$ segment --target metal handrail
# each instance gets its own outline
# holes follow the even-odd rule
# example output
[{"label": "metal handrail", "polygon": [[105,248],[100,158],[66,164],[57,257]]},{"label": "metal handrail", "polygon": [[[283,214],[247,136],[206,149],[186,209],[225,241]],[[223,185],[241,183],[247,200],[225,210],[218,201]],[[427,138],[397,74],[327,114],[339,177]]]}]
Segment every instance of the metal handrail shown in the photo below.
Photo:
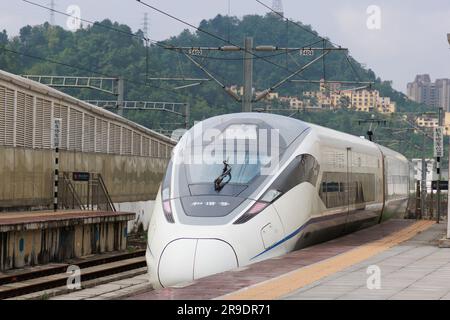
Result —
[{"label": "metal handrail", "polygon": [[116,209],[108,192],[105,182],[99,173],[90,173],[88,181],[75,185],[70,177],[71,173],[63,172],[61,179],[62,183],[61,187],[60,200],[61,198],[60,204],[61,208],[73,208],[78,207],[82,210],[102,210],[115,212]]},{"label": "metal handrail", "polygon": [[97,174],[97,178],[99,182],[103,192],[106,198],[108,203],[107,203],[110,208],[110,211],[116,211],[116,209],[113,203],[108,191],[107,190],[106,186],[102,177],[101,174]]},{"label": "metal handrail", "polygon": [[[68,178],[66,173],[64,173],[63,176],[63,180],[65,184],[65,189],[69,189],[70,192],[74,200],[76,200],[77,204],[80,208],[82,210],[86,210],[85,206],[83,204],[70,179]],[[64,192],[64,196],[68,196],[65,194]]]}]

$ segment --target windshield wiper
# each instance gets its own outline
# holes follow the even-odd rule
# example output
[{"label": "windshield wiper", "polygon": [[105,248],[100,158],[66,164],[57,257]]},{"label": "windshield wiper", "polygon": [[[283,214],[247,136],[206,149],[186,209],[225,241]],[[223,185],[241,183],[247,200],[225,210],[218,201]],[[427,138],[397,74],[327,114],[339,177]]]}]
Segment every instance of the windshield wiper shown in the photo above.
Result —
[{"label": "windshield wiper", "polygon": [[[214,183],[215,191],[220,191],[231,179],[231,171],[232,167],[228,164],[226,160],[224,160],[223,163],[224,165],[223,170],[221,175],[214,180]],[[228,180],[224,182],[224,179],[227,178],[228,176]]]}]

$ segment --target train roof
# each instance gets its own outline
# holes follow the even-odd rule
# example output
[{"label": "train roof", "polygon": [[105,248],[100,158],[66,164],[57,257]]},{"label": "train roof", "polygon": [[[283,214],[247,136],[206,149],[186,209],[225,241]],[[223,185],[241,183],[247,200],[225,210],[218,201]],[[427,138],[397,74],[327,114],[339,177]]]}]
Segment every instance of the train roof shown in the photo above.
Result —
[{"label": "train roof", "polygon": [[300,134],[309,129],[315,132],[324,139],[330,137],[337,139],[342,140],[368,148],[381,150],[385,154],[401,159],[406,159],[402,154],[383,146],[360,137],[318,125],[309,123],[301,120],[276,114],[260,113],[252,112],[250,113],[236,113],[221,115],[209,118],[201,122],[204,128],[225,128],[234,124],[257,124],[259,128],[278,129],[280,136],[280,148],[284,148],[290,145]]},{"label": "train roof", "polygon": [[298,136],[310,127],[309,124],[300,120],[280,115],[274,114],[261,113],[251,112],[247,113],[236,113],[220,115],[206,119],[195,126],[201,126],[202,130],[211,128],[218,129],[221,131],[229,128],[234,125],[256,125],[260,131],[262,129],[273,130],[278,130],[280,141],[279,148],[285,148],[291,144]]}]

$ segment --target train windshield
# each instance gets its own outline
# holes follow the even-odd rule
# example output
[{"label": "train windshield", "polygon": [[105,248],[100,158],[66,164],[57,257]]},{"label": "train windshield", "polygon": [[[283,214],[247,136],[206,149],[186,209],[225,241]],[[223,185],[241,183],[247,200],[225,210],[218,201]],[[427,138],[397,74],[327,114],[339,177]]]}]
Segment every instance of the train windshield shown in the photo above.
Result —
[{"label": "train windshield", "polygon": [[[227,157],[227,162],[231,167],[229,181],[227,177],[228,184],[249,184],[253,179],[261,174],[261,169],[270,162],[270,156],[253,154],[242,152],[244,153],[234,153],[234,157],[233,161]],[[224,163],[217,163],[216,159],[202,159],[204,160],[202,164],[192,164],[186,165],[188,179],[190,184],[213,183],[215,179],[222,174],[224,167]]]},{"label": "train windshield", "polygon": [[[211,196],[220,196],[248,198],[263,188],[263,182],[269,177],[276,173],[280,165],[285,160],[285,152],[295,139],[309,128],[302,121],[271,114],[241,113],[217,116],[198,123],[182,136],[174,151],[174,180],[172,196],[176,198],[185,198],[194,197],[193,201],[202,202],[195,197]],[[225,166],[224,161],[232,168]],[[183,209],[188,210],[186,205]]]}]

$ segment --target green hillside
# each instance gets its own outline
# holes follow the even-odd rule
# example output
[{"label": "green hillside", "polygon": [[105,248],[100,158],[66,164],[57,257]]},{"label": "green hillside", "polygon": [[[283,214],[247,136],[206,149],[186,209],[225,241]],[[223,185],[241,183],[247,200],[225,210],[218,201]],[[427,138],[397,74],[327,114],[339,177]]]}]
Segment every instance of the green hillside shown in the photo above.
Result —
[{"label": "green hillside", "polygon": [[[200,85],[173,91],[173,87],[184,84],[148,81],[146,77],[205,77],[204,73],[193,65],[185,56],[173,50],[166,50],[163,46],[222,46],[227,44],[204,33],[185,31],[157,45],[153,43],[148,47],[143,43],[141,30],[131,37],[132,31],[128,26],[105,20],[72,33],[57,26],[44,25],[22,27],[19,36],[9,38],[5,32],[0,33],[0,69],[19,74],[68,75],[91,76],[105,75],[125,77],[126,100],[142,100],[188,102],[191,106],[192,122],[214,115],[240,111],[241,105],[233,100],[213,81],[204,82]],[[302,25],[303,29],[271,15],[262,16],[250,15],[240,18],[217,15],[214,19],[201,21],[200,28],[238,45],[243,45],[244,36],[253,36],[255,45],[275,45],[283,47],[301,47],[307,45],[322,46],[323,42],[310,26]],[[375,81],[374,88],[380,90],[381,95],[387,96],[397,103],[397,110],[403,112],[417,112],[428,111],[426,107],[407,101],[403,94],[392,89],[390,82],[380,80],[372,70],[364,68],[351,57],[352,69],[343,52],[333,52],[326,56],[324,65],[321,60],[296,78],[319,80],[325,75],[328,80],[352,80]],[[298,52],[280,53],[267,52],[257,54],[254,60],[254,87],[258,90],[263,90],[281,80],[313,58],[300,56]],[[201,56],[193,57],[201,62],[225,85],[242,85],[242,53],[202,52]],[[372,115],[345,110],[335,111],[326,111],[319,113],[299,113],[292,116],[354,134],[364,135],[368,127],[358,125],[358,120]],[[161,112],[129,112],[125,116],[151,128],[176,128],[181,119]],[[421,147],[422,138],[412,132],[398,138],[403,142],[390,146],[414,158],[421,154],[417,147],[404,148],[408,145]],[[288,83],[277,90],[281,95],[301,95],[303,90],[318,90],[318,84],[298,84]],[[85,89],[81,90],[64,90],[80,99],[115,99],[105,94]],[[377,118],[389,119],[389,127],[402,127],[406,125],[399,119],[400,115],[385,117],[376,114]],[[375,138],[382,141],[392,137],[392,131],[380,128],[375,133]],[[432,149],[427,141],[428,150]],[[326,46],[333,45],[327,41]]]}]

